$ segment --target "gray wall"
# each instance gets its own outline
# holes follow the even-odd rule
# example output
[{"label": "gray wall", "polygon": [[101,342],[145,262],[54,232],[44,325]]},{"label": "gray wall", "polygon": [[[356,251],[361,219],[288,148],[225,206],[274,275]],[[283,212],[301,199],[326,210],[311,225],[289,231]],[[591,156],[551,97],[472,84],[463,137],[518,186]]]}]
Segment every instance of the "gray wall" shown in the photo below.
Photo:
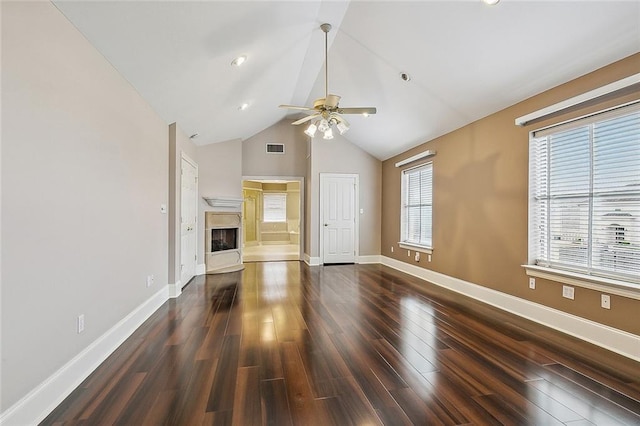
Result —
[{"label": "gray wall", "polygon": [[336,134],[332,140],[325,140],[317,136],[313,139],[311,147],[311,168],[308,184],[310,189],[309,208],[310,218],[308,231],[310,238],[306,253],[313,257],[319,256],[319,195],[320,173],[346,173],[359,175],[359,207],[364,211],[359,216],[359,256],[380,255],[381,198],[382,162],[364,151],[341,136]]},{"label": "gray wall", "polygon": [[[2,298],[2,367],[0,410],[4,411],[37,386],[138,306],[167,284],[167,215],[160,212],[160,205],[168,203],[168,127],[135,91],[64,17],[50,2],[2,2],[2,156],[1,160],[2,204],[1,276]],[[75,331],[78,314],[84,314],[86,329],[81,335]],[[146,288],[146,276],[155,275],[155,285]]]},{"label": "gray wall", "polygon": [[[295,126],[291,125],[292,120],[285,119],[242,142],[242,176],[287,176],[304,177],[306,170],[306,159],[308,151],[308,138],[304,133],[305,126]],[[266,143],[281,143],[285,145],[285,154],[266,154]]]},{"label": "gray wall", "polygon": [[225,197],[242,198],[242,164],[243,146],[240,139],[197,147],[197,153],[199,178],[198,183],[200,202],[198,225],[198,264],[204,264],[204,212],[212,208],[201,197]]}]

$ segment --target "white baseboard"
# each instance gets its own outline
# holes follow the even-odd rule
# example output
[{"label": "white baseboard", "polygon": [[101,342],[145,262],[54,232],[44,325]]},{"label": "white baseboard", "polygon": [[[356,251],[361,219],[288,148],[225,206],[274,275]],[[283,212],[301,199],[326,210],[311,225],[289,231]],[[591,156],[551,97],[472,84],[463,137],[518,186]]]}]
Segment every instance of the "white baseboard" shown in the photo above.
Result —
[{"label": "white baseboard", "polygon": [[356,263],[361,264],[378,264],[382,263],[382,260],[380,255],[363,255],[357,257]]},{"label": "white baseboard", "polygon": [[306,252],[304,255],[304,262],[308,264],[310,266],[316,266],[320,265],[320,258],[318,257],[310,257]]},{"label": "white baseboard", "polygon": [[197,264],[195,274],[198,275],[202,275],[206,274],[206,264],[202,263],[204,264]]},{"label": "white baseboard", "polygon": [[0,424],[4,426],[21,425],[35,425],[42,421],[110,355],[146,320],[169,298],[166,286],[140,305],[48,378],[0,415]]},{"label": "white baseboard", "polygon": [[171,298],[176,298],[181,295],[183,285],[181,281],[179,279],[175,284],[170,284],[167,286],[168,290],[168,297]]},{"label": "white baseboard", "polygon": [[578,338],[617,353],[634,360],[640,361],[640,336],[636,335],[577,316],[485,287],[390,258],[385,256],[380,256],[382,264],[425,280],[437,285],[465,295],[498,308]]},{"label": "white baseboard", "polygon": [[[355,263],[362,264],[378,264],[382,263],[380,255],[364,255],[362,256],[357,256]],[[320,265],[320,257],[311,257],[305,253],[304,256],[304,262],[311,266],[316,266]]]}]

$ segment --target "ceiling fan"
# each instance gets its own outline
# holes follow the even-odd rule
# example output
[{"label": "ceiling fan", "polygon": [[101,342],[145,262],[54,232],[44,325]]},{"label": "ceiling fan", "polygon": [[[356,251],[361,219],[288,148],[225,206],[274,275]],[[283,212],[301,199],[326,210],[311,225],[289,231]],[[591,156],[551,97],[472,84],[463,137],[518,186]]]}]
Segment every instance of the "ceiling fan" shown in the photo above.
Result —
[{"label": "ceiling fan", "polygon": [[365,116],[376,113],[376,107],[359,107],[343,108],[339,106],[340,96],[328,93],[328,33],[332,27],[329,23],[324,23],[320,27],[325,34],[325,96],[314,101],[313,107],[307,107],[288,105],[281,105],[278,107],[303,111],[311,115],[291,123],[297,125],[310,121],[312,121],[305,131],[308,136],[313,137],[317,131],[324,132],[323,139],[333,139],[332,125],[335,125],[341,135],[349,129],[349,124],[342,114],[361,114]]}]

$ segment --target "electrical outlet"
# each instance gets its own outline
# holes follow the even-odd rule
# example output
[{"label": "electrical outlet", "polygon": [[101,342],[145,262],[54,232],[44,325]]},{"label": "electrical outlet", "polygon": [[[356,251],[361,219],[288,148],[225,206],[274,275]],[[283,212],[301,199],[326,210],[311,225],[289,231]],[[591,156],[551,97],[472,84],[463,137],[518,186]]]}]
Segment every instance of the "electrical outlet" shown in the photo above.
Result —
[{"label": "electrical outlet", "polygon": [[529,288],[531,289],[535,289],[536,287],[535,279],[534,277],[530,277],[529,280]]},{"label": "electrical outlet", "polygon": [[394,248],[392,245],[391,247],[391,251],[393,254],[394,250]]},{"label": "electrical outlet", "polygon": [[569,286],[563,285],[563,289],[562,296],[569,299],[574,300],[574,288]]},{"label": "electrical outlet", "polygon": [[77,317],[77,333],[79,334],[83,332],[85,327],[85,319],[84,314],[82,314]]},{"label": "electrical outlet", "polygon": [[153,275],[149,275],[148,277],[147,275],[146,287],[149,287],[153,285],[154,283],[154,277]]},{"label": "electrical outlet", "polygon": [[416,262],[419,262],[420,260],[420,252],[415,252],[415,256],[414,258]]},{"label": "electrical outlet", "polygon": [[411,257],[411,253],[409,249],[407,252],[408,257]]},{"label": "electrical outlet", "polygon": [[611,306],[610,295],[602,294],[601,297],[601,307],[605,309],[611,309]]},{"label": "electrical outlet", "polygon": [[432,255],[430,254],[428,254],[428,262],[431,262],[432,260]]}]

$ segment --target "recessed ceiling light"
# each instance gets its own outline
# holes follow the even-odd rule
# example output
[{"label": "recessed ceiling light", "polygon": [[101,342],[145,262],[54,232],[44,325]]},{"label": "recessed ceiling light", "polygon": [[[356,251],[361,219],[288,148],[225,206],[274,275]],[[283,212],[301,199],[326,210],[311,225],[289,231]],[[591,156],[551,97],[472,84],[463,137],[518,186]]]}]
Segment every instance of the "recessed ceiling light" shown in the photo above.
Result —
[{"label": "recessed ceiling light", "polygon": [[406,72],[402,72],[400,73],[400,77],[403,81],[407,82],[411,80],[411,76],[407,73]]},{"label": "recessed ceiling light", "polygon": [[248,103],[244,103],[237,108],[242,111],[247,109],[249,106],[249,104]]},{"label": "recessed ceiling light", "polygon": [[243,55],[244,56],[240,56],[234,59],[231,64],[233,66],[240,66],[246,61],[247,57]]},{"label": "recessed ceiling light", "polygon": [[495,5],[501,0],[482,0],[485,4],[490,5]]}]

